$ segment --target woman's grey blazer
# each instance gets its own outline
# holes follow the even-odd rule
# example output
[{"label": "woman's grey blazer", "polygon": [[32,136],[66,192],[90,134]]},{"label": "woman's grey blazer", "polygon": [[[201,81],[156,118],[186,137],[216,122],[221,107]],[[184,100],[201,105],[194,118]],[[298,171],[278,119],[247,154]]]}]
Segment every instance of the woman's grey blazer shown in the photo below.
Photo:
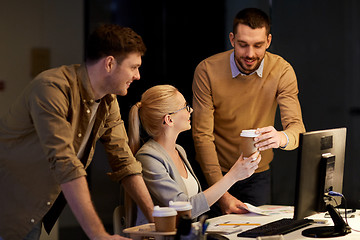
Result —
[{"label": "woman's grey blazer", "polygon": [[204,194],[201,190],[200,184],[188,160],[184,149],[180,145],[176,145],[176,148],[180,155],[184,163],[196,180],[199,187],[199,191],[196,195],[189,197],[184,183],[181,176],[169,155],[163,147],[154,140],[151,139],[145,143],[136,154],[136,159],[140,161],[143,169],[142,171],[144,180],[153,200],[154,205],[165,207],[169,206],[169,201],[189,201],[192,206],[192,218],[195,218],[209,210],[209,206]]}]

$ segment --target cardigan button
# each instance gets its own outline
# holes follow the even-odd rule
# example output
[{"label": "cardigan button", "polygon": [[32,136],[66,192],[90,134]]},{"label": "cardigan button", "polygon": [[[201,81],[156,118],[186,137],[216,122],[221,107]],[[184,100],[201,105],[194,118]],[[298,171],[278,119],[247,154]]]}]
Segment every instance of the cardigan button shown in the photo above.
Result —
[{"label": "cardigan button", "polygon": [[35,220],[33,219],[30,220],[31,223],[35,223]]},{"label": "cardigan button", "polygon": [[78,133],[78,136],[79,138],[83,136],[82,135],[81,133]]}]

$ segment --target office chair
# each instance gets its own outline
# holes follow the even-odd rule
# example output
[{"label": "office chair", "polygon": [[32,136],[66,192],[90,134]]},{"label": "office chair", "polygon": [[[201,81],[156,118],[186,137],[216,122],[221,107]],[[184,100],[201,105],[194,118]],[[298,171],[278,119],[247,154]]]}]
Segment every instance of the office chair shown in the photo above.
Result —
[{"label": "office chair", "polygon": [[116,234],[124,236],[123,230],[127,228],[135,226],[136,222],[137,210],[137,206],[130,196],[124,189],[121,184],[120,187],[120,204],[114,209],[113,216],[113,228],[114,234]]}]

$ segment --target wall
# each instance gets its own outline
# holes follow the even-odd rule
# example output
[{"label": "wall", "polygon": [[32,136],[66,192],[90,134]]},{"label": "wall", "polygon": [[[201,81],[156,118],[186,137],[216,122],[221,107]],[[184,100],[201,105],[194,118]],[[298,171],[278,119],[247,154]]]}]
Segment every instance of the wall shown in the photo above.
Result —
[{"label": "wall", "polygon": [[[348,201],[348,206],[360,207],[359,182],[354,181],[357,175],[355,169],[359,168],[359,161],[357,161],[359,140],[358,116],[352,114],[352,109],[359,107],[359,79],[359,61],[360,57],[359,50],[359,21],[358,14],[360,7],[358,1],[348,1],[340,3],[336,1],[291,1],[273,1],[272,9],[274,42],[272,50],[281,55],[293,65],[297,74],[304,122],[308,131],[339,127],[347,127],[348,131],[343,191]],[[282,153],[283,158],[278,162],[274,162],[274,170],[281,172],[287,169],[280,165],[286,161],[294,161],[296,154],[286,156]],[[277,196],[286,200],[286,191],[278,187]],[[278,179],[278,183],[284,182],[286,173]],[[288,174],[292,174],[295,168],[292,167]],[[292,180],[291,175],[287,175]],[[283,187],[280,183],[278,186]]]},{"label": "wall", "polygon": [[35,0],[31,1],[19,0],[1,2],[0,12],[0,28],[1,32],[0,57],[0,78],[4,83],[5,87],[0,92],[0,115],[5,112],[12,101],[32,78],[31,73],[31,48],[46,48],[50,50],[50,54],[49,65],[50,67],[82,61],[83,55],[83,6],[81,0],[71,1],[72,0],[58,1]]},{"label": "wall", "polygon": [[[44,63],[50,67],[54,67],[65,64],[79,63],[83,60],[84,11],[83,0],[54,0],[50,1],[44,0],[14,0],[12,1],[2,1],[0,9],[0,30],[1,34],[0,47],[0,84],[3,83],[3,89],[0,87],[0,115],[5,114],[12,102],[32,78],[31,73],[31,67],[33,63]],[[45,55],[40,55],[32,61],[31,56],[31,50],[34,48],[45,48],[49,51],[48,60]],[[61,226],[72,224],[74,218],[70,215],[65,215],[62,219]]]}]

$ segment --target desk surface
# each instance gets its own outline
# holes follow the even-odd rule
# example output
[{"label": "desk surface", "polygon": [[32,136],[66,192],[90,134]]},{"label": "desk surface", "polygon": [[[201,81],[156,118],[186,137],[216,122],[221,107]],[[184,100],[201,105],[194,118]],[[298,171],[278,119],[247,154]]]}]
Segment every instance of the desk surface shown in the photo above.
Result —
[{"label": "desk surface", "polygon": [[[264,224],[283,218],[293,218],[293,208],[288,206],[263,205],[258,208],[268,212],[270,215],[266,216],[253,213],[241,214],[231,214],[225,215],[215,218],[209,219],[210,225],[216,223],[229,221],[234,222],[238,221],[241,222],[247,222],[251,224]],[[327,224],[320,223],[316,223],[309,226],[287,234],[283,236],[285,240],[310,239],[314,239],[302,236],[301,233],[304,229],[313,227],[324,226],[328,226],[333,225],[332,218],[325,218],[325,213],[320,213],[314,215],[308,218],[316,219],[327,220]],[[352,228],[352,232],[346,236],[331,238],[326,239],[336,239],[340,240],[344,239],[359,240],[360,238],[360,232],[354,230],[360,230],[360,211],[358,210],[354,213],[355,217],[351,218],[348,218],[348,225]],[[222,235],[229,239],[256,239],[254,238],[240,238],[236,236],[240,231],[232,233]],[[255,226],[242,226],[244,231]]]}]

